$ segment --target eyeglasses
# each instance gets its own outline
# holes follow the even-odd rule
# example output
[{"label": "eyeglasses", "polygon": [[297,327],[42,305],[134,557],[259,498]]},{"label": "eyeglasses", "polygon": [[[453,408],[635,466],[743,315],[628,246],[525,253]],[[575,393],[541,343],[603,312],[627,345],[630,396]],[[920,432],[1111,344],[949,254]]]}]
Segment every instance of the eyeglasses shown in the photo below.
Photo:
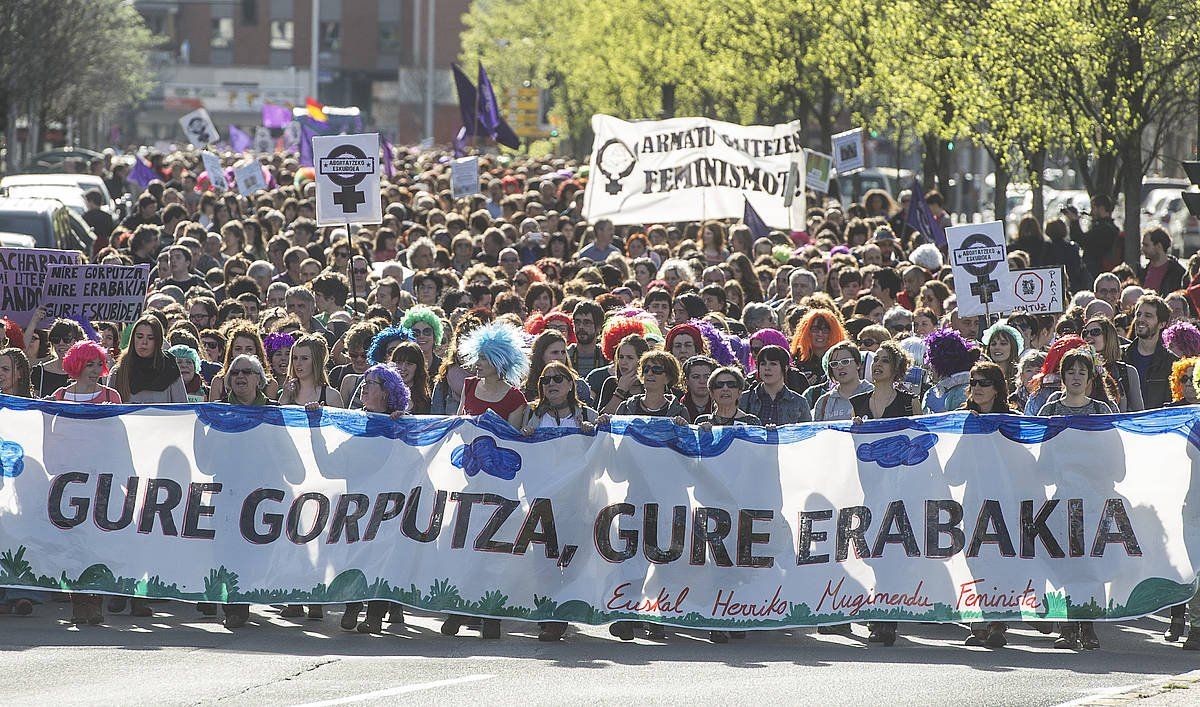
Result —
[{"label": "eyeglasses", "polygon": [[661,375],[666,372],[666,367],[659,365],[651,365],[643,368],[641,373],[646,374]]},{"label": "eyeglasses", "polygon": [[709,386],[713,390],[718,390],[726,388],[735,389],[741,389],[741,384],[735,380],[724,380],[720,381],[716,381]]},{"label": "eyeglasses", "polygon": [[994,381],[987,379],[971,379],[969,382],[969,387],[978,387],[989,388],[994,387]]},{"label": "eyeglasses", "polygon": [[1081,331],[1081,336],[1086,337],[1093,338],[1097,338],[1103,336],[1103,329],[1099,327],[1094,327]]},{"label": "eyeglasses", "polygon": [[219,349],[219,343],[215,341],[208,340],[203,342],[205,349],[210,350],[215,350]]},{"label": "eyeglasses", "polygon": [[230,377],[243,376],[257,376],[258,372],[253,369],[238,369],[230,371]]},{"label": "eyeglasses", "polygon": [[415,336],[424,337],[432,337],[434,334],[434,329],[430,327],[424,327],[422,328],[414,328],[412,331]]},{"label": "eyeglasses", "polygon": [[878,345],[880,343],[876,340],[871,338],[863,338],[858,341],[859,346],[864,347],[873,347]]},{"label": "eyeglasses", "polygon": [[830,362],[830,368],[838,368],[847,367],[855,364],[854,359],[850,358],[847,358],[831,361]]},{"label": "eyeglasses", "polygon": [[539,379],[541,384],[544,385],[550,383],[559,384],[564,383],[567,379],[565,375],[561,374],[550,374],[543,376]]},{"label": "eyeglasses", "polygon": [[52,336],[49,340],[52,345],[68,344],[73,344],[76,340],[75,338],[69,335],[63,335],[59,336]]}]

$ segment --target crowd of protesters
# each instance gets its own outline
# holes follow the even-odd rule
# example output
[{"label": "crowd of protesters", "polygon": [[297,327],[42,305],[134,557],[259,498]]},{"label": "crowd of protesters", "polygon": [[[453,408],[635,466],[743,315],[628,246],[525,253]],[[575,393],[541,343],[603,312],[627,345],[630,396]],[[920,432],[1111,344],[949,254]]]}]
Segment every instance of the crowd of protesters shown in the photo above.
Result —
[{"label": "crowd of protesters", "polygon": [[[1142,236],[1143,269],[1119,264],[1111,200],[1097,196],[1086,230],[1073,212],[1043,224],[1026,216],[1008,253],[1012,267],[1063,265],[1072,295],[1065,313],[1051,315],[1015,312],[992,322],[959,315],[945,253],[906,223],[909,195],[873,190],[848,207],[812,194],[805,230],[756,236],[745,223],[719,221],[615,227],[580,215],[588,171],[566,160],[481,157],[481,194],[451,199],[448,157],[414,150],[397,154],[394,177],[383,182],[383,224],[354,229],[316,227],[313,172],[284,153],[261,159],[271,187],[250,197],[214,193],[195,152],[152,156],[158,176],[137,196],[135,212],[99,236],[92,262],[153,266],[145,314],[133,324],[44,320],[40,311],[24,329],[6,321],[0,354],[0,393],[79,403],[215,403],[349,408],[391,415],[499,415],[524,435],[549,426],[592,433],[617,415],[669,418],[681,426],[783,425],[813,421],[882,419],[954,411],[1035,415],[1103,414],[1196,403],[1200,394],[1200,339],[1193,296],[1200,291],[1200,255],[1180,264],[1165,230],[1153,227]],[[371,602],[346,606],[341,627],[369,634],[405,619],[399,605]],[[1200,650],[1200,607],[1175,607],[1166,639]],[[1095,649],[1100,643],[1090,622],[1057,625],[1061,649]],[[487,637],[500,637],[499,621],[449,616],[441,629],[449,636],[470,625]],[[101,596],[73,595],[73,623],[101,623]],[[1005,623],[972,625],[967,645],[1005,646]],[[621,621],[609,628],[621,640],[663,636],[660,626]],[[879,621],[870,625],[870,641],[891,646],[899,626]],[[242,627],[250,616],[248,605],[224,606],[226,626]],[[543,623],[539,638],[558,641],[567,625]],[[140,599],[128,603],[133,615],[152,616],[152,604]],[[287,606],[283,617],[304,617],[305,607]],[[942,219],[940,194],[924,198]],[[128,602],[115,597],[107,608],[121,612]],[[717,643],[743,634],[713,631]],[[848,633],[849,624],[821,632]]]}]

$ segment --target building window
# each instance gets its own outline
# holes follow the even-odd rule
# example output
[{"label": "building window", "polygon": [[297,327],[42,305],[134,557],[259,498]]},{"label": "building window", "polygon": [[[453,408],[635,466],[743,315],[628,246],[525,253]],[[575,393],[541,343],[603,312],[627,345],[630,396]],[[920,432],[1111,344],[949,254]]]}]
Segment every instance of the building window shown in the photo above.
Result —
[{"label": "building window", "polygon": [[320,24],[320,51],[327,51],[331,52],[340,50],[340,21],[322,21]]},{"label": "building window", "polygon": [[379,52],[392,54],[401,52],[405,45],[405,33],[399,22],[381,22],[379,25]]},{"label": "building window", "polygon": [[242,0],[242,14],[243,22],[248,25],[253,25],[257,24],[258,14],[258,4],[257,0]]},{"label": "building window", "polygon": [[232,45],[234,36],[234,24],[232,18],[213,18],[212,24],[211,46],[214,48],[228,48]]},{"label": "building window", "polygon": [[294,46],[294,22],[291,20],[272,20],[271,25],[270,48],[273,50],[292,50]]}]

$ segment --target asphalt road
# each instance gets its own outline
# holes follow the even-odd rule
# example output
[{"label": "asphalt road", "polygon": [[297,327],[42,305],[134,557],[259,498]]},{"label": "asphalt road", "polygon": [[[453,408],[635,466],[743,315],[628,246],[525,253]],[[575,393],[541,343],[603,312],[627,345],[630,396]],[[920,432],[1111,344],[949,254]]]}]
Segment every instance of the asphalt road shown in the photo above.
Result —
[{"label": "asphalt road", "polygon": [[[538,643],[535,626],[505,621],[502,640],[486,641],[467,628],[455,639],[441,636],[435,616],[418,616],[378,637],[339,631],[340,608],[331,608],[323,622],[280,619],[271,609],[256,610],[249,625],[232,633],[186,604],[158,603],[155,618],[108,617],[104,627],[68,627],[69,604],[40,605],[32,618],[0,617],[0,705],[164,704],[282,705],[411,703],[464,704],[537,704],[758,703],[838,705],[923,704],[1052,705],[1105,697],[1152,681],[1191,671],[1200,665],[1200,653],[1186,652],[1160,638],[1166,622],[1161,616],[1099,627],[1102,650],[1082,654],[1052,650],[1051,639],[1023,625],[1010,631],[1010,647],[998,650],[963,647],[964,627],[953,625],[901,626],[901,639],[891,649],[867,644],[865,626],[855,626],[855,638],[819,635],[813,630],[751,633],[748,639],[715,646],[699,633],[668,631],[668,640],[624,643],[609,636],[605,628],[572,629],[563,643]],[[1200,704],[1200,686],[1184,690],[1171,682],[1173,704]]]}]

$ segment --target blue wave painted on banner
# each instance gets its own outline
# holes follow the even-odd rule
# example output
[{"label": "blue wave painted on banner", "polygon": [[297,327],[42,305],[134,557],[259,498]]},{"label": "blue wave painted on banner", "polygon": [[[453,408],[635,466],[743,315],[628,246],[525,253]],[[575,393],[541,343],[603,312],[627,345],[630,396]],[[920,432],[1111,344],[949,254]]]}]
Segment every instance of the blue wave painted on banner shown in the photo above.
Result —
[{"label": "blue wave painted on banner", "polygon": [[[856,425],[848,421],[788,425],[775,428],[740,426],[718,427],[707,433],[695,427],[676,426],[666,418],[614,418],[606,432],[631,438],[644,446],[669,449],[695,458],[720,456],[735,440],[764,445],[794,444],[811,438],[823,431],[868,435],[900,433],[982,435],[997,433],[1014,442],[1031,445],[1048,441],[1067,429],[1090,431],[1118,430],[1139,435],[1176,434],[1200,451],[1200,406],[1184,406],[1135,413],[1047,418],[1010,415],[979,415],[963,412],[868,421]],[[586,433],[571,429],[539,429],[526,437],[492,412],[476,417],[405,416],[397,420],[360,411],[325,408],[310,412],[295,406],[235,406],[219,403],[147,405],[89,405],[27,399],[0,395],[0,409],[31,410],[73,419],[106,419],[149,409],[192,412],[204,424],[220,432],[236,433],[263,425],[309,428],[332,426],[352,436],[394,439],[416,447],[437,444],[462,425],[470,424],[503,442],[537,443]]]},{"label": "blue wave painted on banner", "polygon": [[20,475],[24,469],[24,450],[21,445],[15,442],[0,439],[0,476],[14,478]]},{"label": "blue wave painted on banner", "polygon": [[494,438],[486,435],[477,437],[468,444],[459,445],[451,454],[451,463],[465,472],[468,477],[474,477],[481,472],[504,480],[513,480],[523,464],[521,457],[515,450],[498,446]]},{"label": "blue wave painted on banner", "polygon": [[874,462],[884,468],[894,468],[900,466],[913,466],[923,463],[929,456],[929,451],[935,446],[938,439],[936,434],[927,433],[911,438],[905,435],[896,435],[859,445],[856,450],[856,455],[859,460],[865,462]]}]

